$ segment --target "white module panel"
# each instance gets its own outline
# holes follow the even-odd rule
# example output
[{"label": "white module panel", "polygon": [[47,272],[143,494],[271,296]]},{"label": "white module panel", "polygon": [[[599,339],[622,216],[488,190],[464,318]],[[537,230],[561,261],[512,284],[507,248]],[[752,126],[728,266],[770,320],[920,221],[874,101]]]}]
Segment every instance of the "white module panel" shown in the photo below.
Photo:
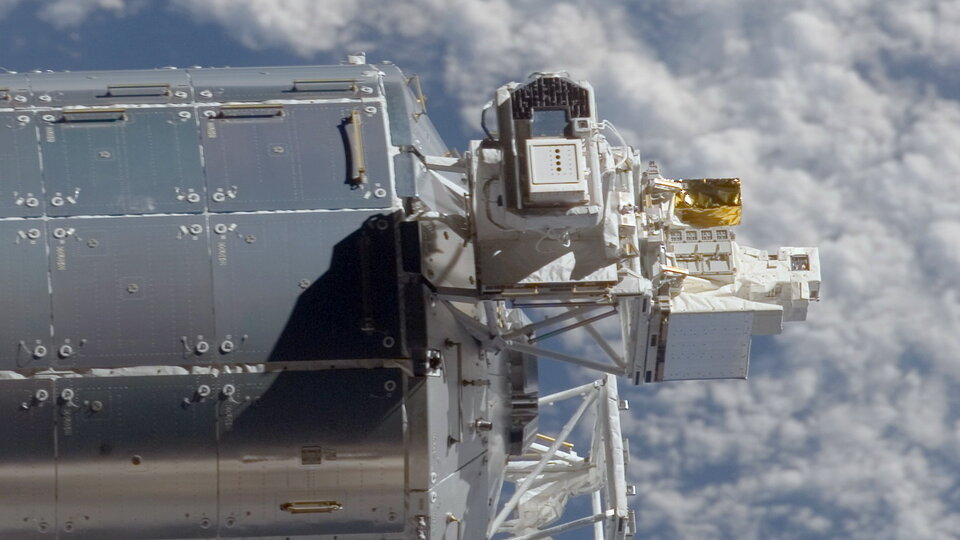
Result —
[{"label": "white module panel", "polygon": [[692,380],[701,379],[746,378],[748,373],[750,343],[753,318],[753,312],[721,312],[717,313],[674,313],[669,316],[666,356],[663,380]]},{"label": "white module panel", "polygon": [[582,141],[578,139],[550,138],[540,138],[526,140],[528,163],[529,190],[532,197],[540,193],[571,192],[583,192],[585,198],[587,188]]}]

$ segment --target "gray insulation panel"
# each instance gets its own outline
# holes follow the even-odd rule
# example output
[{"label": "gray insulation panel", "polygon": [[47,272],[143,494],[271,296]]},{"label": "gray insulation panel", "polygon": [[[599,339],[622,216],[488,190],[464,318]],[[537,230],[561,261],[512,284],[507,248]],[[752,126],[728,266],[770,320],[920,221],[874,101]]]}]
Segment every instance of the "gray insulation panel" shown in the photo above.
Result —
[{"label": "gray insulation panel", "polygon": [[[315,538],[317,534],[385,534],[406,528],[402,373],[396,369],[362,370],[337,370],[207,375],[172,375],[74,378],[51,380],[3,380],[0,403],[6,426],[17,436],[0,438],[0,538],[76,538],[87,539],[186,538],[278,536]],[[283,510],[285,503],[306,503],[332,501],[343,507],[334,513],[291,513]],[[41,390],[47,393],[42,401],[36,398]]]},{"label": "gray insulation panel", "polygon": [[[0,328],[0,369],[105,367],[395,357],[407,355],[398,277],[398,239],[393,222],[395,198],[386,104],[378,71],[367,65],[279,68],[206,69],[0,75],[0,301],[15,306]],[[361,168],[366,182],[356,183]]]},{"label": "gray insulation panel", "polygon": [[44,208],[43,186],[39,158],[37,154],[37,135],[35,125],[36,115],[31,112],[0,112],[0,217],[15,217],[42,216]]},{"label": "gray insulation panel", "polygon": [[[302,535],[363,533],[369,535],[405,529],[405,448],[403,440],[402,375],[397,369],[270,373],[221,376],[221,385],[232,384],[236,390],[233,399],[221,401],[218,426],[220,445],[220,502],[221,522],[228,522],[231,515],[237,521],[230,536]],[[330,514],[290,514],[280,510],[284,502],[334,501],[344,507]]]},{"label": "gray insulation panel", "polygon": [[72,348],[71,355],[57,354],[54,361],[58,367],[79,367],[178,364],[209,361],[210,356],[199,355],[198,344],[214,336],[213,299],[206,227],[202,216],[152,216],[90,219],[56,219],[49,221],[52,263],[51,276],[55,344],[58,350],[65,345]]},{"label": "gray insulation panel", "polygon": [[47,233],[46,225],[42,219],[0,221],[0,305],[5,306],[0,313],[0,369],[15,369],[41,367],[49,364],[51,356],[51,317],[50,298],[48,290]]},{"label": "gray insulation panel", "polygon": [[[50,538],[56,526],[55,492],[54,429],[53,382],[49,380],[1,380],[0,411],[6,436],[0,437],[0,483],[3,487],[0,491],[0,538],[28,540]],[[47,398],[45,402],[34,401],[38,391],[46,392]]]},{"label": "gray insulation panel", "polygon": [[85,106],[111,106],[119,104],[183,104],[192,101],[190,81],[185,70],[171,69],[155,69],[157,70],[97,71],[76,73],[64,72],[47,72],[27,74],[35,105],[46,107]]},{"label": "gray insulation panel", "polygon": [[327,66],[188,69],[198,101],[239,102],[278,100],[332,99],[353,98],[372,98],[380,95],[378,71],[366,65]]},{"label": "gray insulation panel", "polygon": [[[78,539],[129,539],[132,530],[141,538],[196,538],[212,536],[217,524],[217,444],[215,426],[216,398],[188,402],[201,384],[210,385],[215,380],[208,376],[148,376],[142,377],[63,379],[56,382],[56,394],[59,399],[57,434],[57,482],[58,528]],[[74,397],[67,403],[62,397],[64,391],[72,391]]]},{"label": "gray insulation panel", "polygon": [[229,340],[236,349],[219,360],[244,363],[320,359],[394,357],[401,354],[401,328],[398,313],[397,258],[392,217],[371,211],[357,212],[274,214],[232,214],[211,216],[216,324],[219,344]]},{"label": "gray insulation panel", "polygon": [[188,108],[162,108],[140,108],[99,115],[94,119],[85,118],[92,113],[71,114],[55,113],[41,115],[50,121],[41,120],[41,141],[48,216],[121,214],[146,214],[164,212],[203,212],[202,200],[189,197],[190,193],[203,194],[204,185],[194,112]]},{"label": "gray insulation panel", "polygon": [[137,366],[395,357],[407,355],[399,300],[397,236],[393,216],[374,211],[143,216],[37,219],[0,221],[0,301],[22,307],[3,316],[0,364],[1,369]]},{"label": "gray insulation panel", "polygon": [[[201,108],[203,143],[211,211],[383,208],[391,205],[388,189],[391,184],[383,113],[379,106],[352,103],[286,105],[282,108],[229,110],[229,116],[223,117],[223,108]],[[362,150],[370,189],[358,189],[354,181]],[[375,111],[368,117],[361,113],[361,141],[356,140],[351,111],[367,109]]]}]

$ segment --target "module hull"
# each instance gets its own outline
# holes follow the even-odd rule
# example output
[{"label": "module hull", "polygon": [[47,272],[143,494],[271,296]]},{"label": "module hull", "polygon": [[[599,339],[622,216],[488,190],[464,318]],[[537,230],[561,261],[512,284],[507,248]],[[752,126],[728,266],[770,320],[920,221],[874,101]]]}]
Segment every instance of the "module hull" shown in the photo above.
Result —
[{"label": "module hull", "polygon": [[[452,526],[466,538],[483,536],[491,502],[490,467],[480,455],[504,455],[510,426],[482,435],[470,426],[479,415],[508,417],[510,396],[506,354],[478,364],[479,350],[419,280],[420,232],[403,228],[400,191],[414,191],[414,184],[397,185],[394,162],[401,146],[414,143],[427,152],[445,152],[427,117],[413,119],[415,98],[399,70],[391,66],[349,65],[299,68],[160,70],[156,71],[6,75],[0,80],[0,279],[0,424],[6,436],[0,443],[0,538],[147,538],[272,537],[410,538],[433,527],[432,537],[443,537],[447,513],[472,517]],[[425,367],[429,350],[448,353],[443,373]],[[489,387],[465,388],[446,379],[490,379]]]}]

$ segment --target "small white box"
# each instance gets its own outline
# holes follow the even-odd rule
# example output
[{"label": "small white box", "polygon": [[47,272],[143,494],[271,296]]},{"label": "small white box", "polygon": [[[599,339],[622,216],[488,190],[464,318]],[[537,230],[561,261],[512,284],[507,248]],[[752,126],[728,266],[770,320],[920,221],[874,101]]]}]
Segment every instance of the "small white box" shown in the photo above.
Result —
[{"label": "small white box", "polygon": [[[548,138],[527,139],[526,144],[528,168],[529,192],[531,199],[539,199],[538,195],[546,195],[546,199],[572,201],[587,200],[587,186],[582,139]],[[563,194],[558,198],[552,197],[548,194]]]}]

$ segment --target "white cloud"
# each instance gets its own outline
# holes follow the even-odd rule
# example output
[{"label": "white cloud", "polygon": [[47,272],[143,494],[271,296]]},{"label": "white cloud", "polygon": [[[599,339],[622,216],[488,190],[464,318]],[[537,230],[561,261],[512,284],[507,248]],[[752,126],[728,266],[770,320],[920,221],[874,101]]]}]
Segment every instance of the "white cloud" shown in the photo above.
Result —
[{"label": "white cloud", "polygon": [[[224,25],[234,37],[249,47],[285,46],[304,56],[321,51],[338,50],[352,50],[368,44],[372,50],[386,36],[393,38],[412,38],[435,33],[437,26],[437,16],[453,15],[443,0],[425,0],[404,3],[396,2],[386,3],[369,0],[348,1],[334,0],[208,0],[201,2],[186,0],[173,0],[171,4],[192,16]],[[381,51],[392,49],[384,46]]]},{"label": "white cloud", "polygon": [[[960,536],[960,457],[959,364],[955,354],[960,317],[960,293],[954,273],[960,264],[958,202],[960,198],[960,140],[960,4],[909,0],[892,4],[878,0],[815,1],[798,4],[752,0],[744,2],[693,0],[587,3],[522,0],[375,2],[368,0],[173,0],[181,13],[220,24],[248,48],[287,47],[305,57],[321,52],[366,49],[371,60],[387,58],[420,72],[460,103],[466,120],[477,125],[478,108],[498,85],[536,70],[563,68],[595,85],[601,111],[669,175],[737,175],[744,179],[746,209],[740,240],[758,246],[819,244],[824,271],[823,304],[812,307],[809,322],[790,327],[773,350],[761,351],[753,360],[756,376],[748,382],[686,383],[626,390],[635,404],[625,424],[633,439],[632,473],[642,492],[637,504],[643,535],[655,538],[783,537],[922,538]],[[97,9],[123,12],[123,0],[58,0],[44,7],[42,15],[59,26],[75,24]],[[0,13],[17,2],[0,0]]]},{"label": "white cloud", "polygon": [[75,26],[81,23],[93,13],[99,10],[107,11],[117,15],[123,15],[131,8],[125,0],[56,0],[46,3],[37,15],[42,19],[59,28],[63,28]]},{"label": "white cloud", "polygon": [[0,0],[0,17],[3,17],[17,6],[20,2],[20,0]]}]

